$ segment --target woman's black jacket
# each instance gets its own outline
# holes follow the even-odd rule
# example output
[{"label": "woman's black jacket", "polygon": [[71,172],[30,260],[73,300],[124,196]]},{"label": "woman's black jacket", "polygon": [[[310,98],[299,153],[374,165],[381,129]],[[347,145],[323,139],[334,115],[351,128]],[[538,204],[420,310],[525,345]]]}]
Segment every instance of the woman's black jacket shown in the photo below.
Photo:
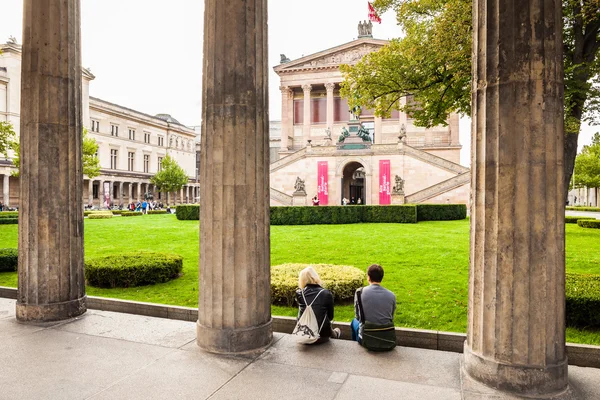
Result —
[{"label": "woman's black jacket", "polygon": [[[334,310],[333,297],[330,291],[315,284],[308,284],[304,290],[304,296],[309,305],[316,297],[312,307],[320,328],[323,323],[320,333],[320,338],[329,338],[331,335],[331,327],[330,323],[334,317]],[[296,300],[299,306],[298,319],[302,315],[306,307],[301,289],[296,290]],[[317,297],[317,295],[322,290],[324,291]]]}]

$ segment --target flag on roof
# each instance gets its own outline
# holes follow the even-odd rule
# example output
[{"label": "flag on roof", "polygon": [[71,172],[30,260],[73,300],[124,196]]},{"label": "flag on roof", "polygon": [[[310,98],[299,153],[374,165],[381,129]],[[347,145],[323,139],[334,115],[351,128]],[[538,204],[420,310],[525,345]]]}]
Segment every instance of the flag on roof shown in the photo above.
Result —
[{"label": "flag on roof", "polygon": [[369,15],[369,19],[374,22],[381,23],[381,19],[372,5],[372,3],[370,2],[368,2]]}]

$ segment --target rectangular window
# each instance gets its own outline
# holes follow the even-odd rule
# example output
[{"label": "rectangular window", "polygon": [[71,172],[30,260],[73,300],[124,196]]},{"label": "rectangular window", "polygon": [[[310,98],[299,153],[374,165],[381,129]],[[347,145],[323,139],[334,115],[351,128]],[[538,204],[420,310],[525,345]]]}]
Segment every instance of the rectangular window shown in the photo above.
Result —
[{"label": "rectangular window", "polygon": [[148,155],[144,155],[144,172],[147,173],[149,172],[149,168],[150,156]]},{"label": "rectangular window", "polygon": [[144,135],[144,143],[145,143],[149,144],[151,139],[151,134],[149,132],[145,132]]},{"label": "rectangular window", "polygon": [[327,98],[315,98],[311,100],[311,123],[316,124],[323,123],[327,122]]},{"label": "rectangular window", "polygon": [[134,171],[134,152],[128,152],[128,171]]},{"label": "rectangular window", "polygon": [[160,136],[158,136],[158,146],[162,146],[160,147],[164,146],[164,137]]},{"label": "rectangular window", "polygon": [[135,140],[135,130],[133,129],[129,129],[129,140]]},{"label": "rectangular window", "polygon": [[91,120],[91,128],[92,132],[99,132],[99,121],[93,120]]},{"label": "rectangular window", "polygon": [[302,99],[298,100],[294,100],[294,124],[297,125],[302,125],[304,120],[304,101],[305,100]]},{"label": "rectangular window", "polygon": [[111,169],[117,169],[117,164],[118,150],[115,149],[111,149]]},{"label": "rectangular window", "polygon": [[92,188],[93,194],[93,199],[98,199],[99,197],[99,185],[97,184],[93,184]]},{"label": "rectangular window", "polygon": [[158,171],[161,171],[162,169],[162,163],[163,157],[158,157]]},{"label": "rectangular window", "polygon": [[116,125],[112,125],[111,123],[111,136],[119,137],[118,133],[119,127]]}]

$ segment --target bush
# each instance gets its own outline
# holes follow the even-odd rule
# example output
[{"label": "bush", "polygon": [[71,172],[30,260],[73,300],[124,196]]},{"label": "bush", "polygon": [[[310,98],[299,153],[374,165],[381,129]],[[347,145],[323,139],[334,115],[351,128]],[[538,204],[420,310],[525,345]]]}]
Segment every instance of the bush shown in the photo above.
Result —
[{"label": "bush", "polygon": [[18,217],[18,212],[0,212],[0,219],[9,218],[14,218]]},{"label": "bush", "polygon": [[193,204],[189,205],[181,205],[177,206],[176,211],[176,216],[178,220],[199,220],[199,216],[200,206],[197,204]]},{"label": "bush", "polygon": [[167,211],[165,210],[150,210],[146,213],[151,214],[167,214]]},{"label": "bush", "polygon": [[270,214],[270,221],[271,225],[300,225],[323,224],[346,224],[367,222],[380,223],[416,223],[416,207],[413,205],[395,205],[393,206],[321,206],[317,207],[303,206],[281,207],[271,207]]},{"label": "bush", "polygon": [[111,210],[111,213],[114,215],[121,215],[125,212],[127,212],[127,210]]},{"label": "bush", "polygon": [[2,248],[0,251],[0,272],[12,272],[17,271],[18,259],[18,250],[13,248]]},{"label": "bush", "polygon": [[585,228],[589,228],[600,229],[600,220],[592,219],[586,220],[588,219],[579,219],[581,220],[577,221],[578,226]]},{"label": "bush", "polygon": [[178,255],[161,253],[141,252],[131,252],[101,257],[88,260],[85,261],[85,277],[88,284],[92,286],[108,288],[123,287],[133,287],[151,284],[166,282],[179,276],[182,270],[182,257]]},{"label": "bush", "polygon": [[0,225],[7,224],[18,224],[18,218],[12,217],[14,218],[0,218]]},{"label": "bush", "polygon": [[[335,301],[353,300],[356,289],[364,286],[365,272],[354,267],[324,264],[311,265],[318,273],[323,283],[323,286],[332,292]],[[298,287],[298,276],[300,271],[310,265],[305,264],[285,264],[271,267],[271,302],[274,304],[283,304],[289,306],[294,305],[295,294]]]},{"label": "bush", "polygon": [[592,220],[595,218],[591,217],[573,216],[566,216],[565,219],[565,223],[567,224],[571,223],[572,224],[578,224],[576,223],[580,220]]},{"label": "bush", "polygon": [[570,326],[585,328],[600,328],[600,276],[596,275],[585,275],[566,273],[566,317],[567,325]]},{"label": "bush", "polygon": [[109,211],[107,212],[97,212],[91,213],[88,215],[88,219],[109,219],[113,217],[113,214]]},{"label": "bush", "polygon": [[566,210],[577,211],[583,211],[596,212],[600,212],[600,208],[599,207],[595,207],[577,206],[568,206],[567,205]]},{"label": "bush", "polygon": [[120,215],[123,217],[130,217],[139,216],[143,215],[143,212],[139,211],[130,211],[128,212],[124,212]]},{"label": "bush", "polygon": [[461,220],[467,218],[467,208],[465,204],[417,204],[417,221],[433,221],[456,220]]}]

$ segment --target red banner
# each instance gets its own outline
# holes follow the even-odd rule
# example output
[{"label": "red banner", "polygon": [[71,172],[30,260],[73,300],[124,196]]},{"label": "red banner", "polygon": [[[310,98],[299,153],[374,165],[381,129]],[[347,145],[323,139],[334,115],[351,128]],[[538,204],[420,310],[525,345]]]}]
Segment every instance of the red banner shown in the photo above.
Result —
[{"label": "red banner", "polygon": [[319,204],[324,206],[328,205],[328,161],[318,162],[318,184],[317,182]]},{"label": "red banner", "polygon": [[391,204],[391,192],[390,177],[391,171],[390,160],[379,160],[379,177],[380,175],[379,184],[379,205],[387,205]]},{"label": "red banner", "polygon": [[369,17],[370,21],[381,23],[381,19],[372,5],[371,2],[368,2]]}]

